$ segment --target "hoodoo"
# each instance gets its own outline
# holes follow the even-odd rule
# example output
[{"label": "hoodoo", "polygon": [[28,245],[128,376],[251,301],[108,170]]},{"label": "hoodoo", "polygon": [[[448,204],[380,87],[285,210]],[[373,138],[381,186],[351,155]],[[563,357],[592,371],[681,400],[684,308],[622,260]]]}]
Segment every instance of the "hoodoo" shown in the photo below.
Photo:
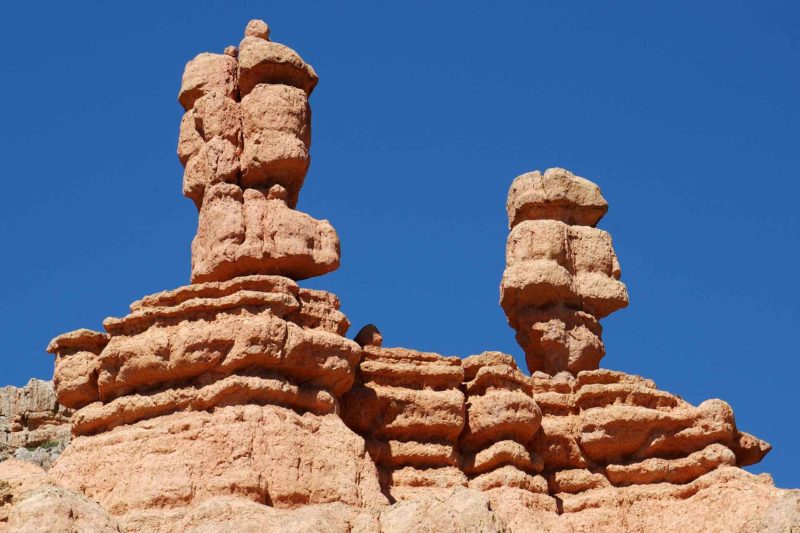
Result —
[{"label": "hoodoo", "polygon": [[32,458],[17,450],[61,432],[56,451],[32,455],[46,468],[69,439],[69,443],[49,470],[14,459],[0,463],[0,531],[29,531],[48,523],[58,530],[146,532],[221,531],[542,531],[565,533],[584,531],[788,531],[800,527],[800,495],[774,487],[768,475],[755,476],[741,469],[762,459],[770,445],[738,429],[730,406],[718,399],[694,406],[641,377],[599,368],[605,354],[599,320],[629,303],[609,233],[595,227],[609,208],[597,185],[560,168],[527,173],[512,181],[507,206],[510,231],[499,299],[526,357],[528,374],[508,354],[492,351],[464,358],[384,345],[376,326],[364,326],[353,341],[345,337],[350,325],[335,294],[303,287],[300,281],[335,270],[340,264],[339,238],[330,223],[295,210],[310,162],[311,124],[309,98],[318,80],[315,70],[293,50],[270,40],[270,28],[261,20],[248,23],[243,41],[221,54],[202,53],[187,63],[178,98],[185,111],[180,127],[177,155],[184,166],[183,193],[198,207],[198,231],[192,243],[191,284],[134,301],[127,316],[104,320],[105,333],[80,329],[53,339],[55,401],[46,383],[0,392],[0,423],[7,427],[1,441],[17,459]]},{"label": "hoodoo", "polygon": [[508,317],[509,323],[517,332],[517,340],[525,352],[530,372],[541,371],[552,375],[562,371],[575,372],[596,369],[605,353],[598,319],[628,305],[627,288],[619,281],[621,270],[608,233],[594,227],[609,208],[597,185],[566,170],[556,168],[524,174],[515,179],[509,192],[507,206],[510,232],[506,250],[506,266],[501,285],[501,304]]},{"label": "hoodoo", "polygon": [[387,502],[362,438],[348,429],[338,415],[338,398],[352,387],[362,348],[343,336],[350,326],[335,294],[300,287],[295,281],[329,272],[339,266],[339,240],[333,226],[294,209],[309,164],[310,126],[309,95],[318,77],[292,49],[269,40],[269,29],[261,20],[249,23],[239,48],[229,47],[224,54],[202,53],[187,63],[178,99],[186,111],[180,126],[178,155],[185,168],[182,190],[199,208],[198,232],[192,244],[192,285],[148,296],[132,304],[129,316],[104,320],[105,334],[81,330],[55,338],[48,349],[56,355],[56,391],[60,402],[76,411],[72,419],[73,442],[49,474],[65,487],[83,492],[119,518],[127,529],[178,528],[175,517],[221,496],[278,508],[337,502],[358,508]]}]

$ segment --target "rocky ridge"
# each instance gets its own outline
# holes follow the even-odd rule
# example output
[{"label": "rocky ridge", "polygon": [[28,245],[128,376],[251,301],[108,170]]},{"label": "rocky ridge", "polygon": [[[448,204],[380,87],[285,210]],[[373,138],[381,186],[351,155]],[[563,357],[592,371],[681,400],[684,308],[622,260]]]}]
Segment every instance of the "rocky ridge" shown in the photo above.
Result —
[{"label": "rocky ridge", "polygon": [[198,232],[192,244],[191,285],[147,296],[132,304],[128,316],[104,320],[105,333],[82,329],[53,338],[55,400],[38,381],[0,408],[0,421],[13,420],[16,442],[34,442],[39,427],[71,428],[72,441],[48,472],[13,459],[0,464],[0,531],[26,531],[38,524],[83,531],[355,531],[778,531],[800,526],[800,495],[775,488],[768,476],[754,476],[739,468],[760,461],[770,445],[738,429],[730,407],[718,399],[694,406],[659,388],[650,380],[598,367],[604,351],[599,320],[628,304],[628,296],[609,234],[595,227],[608,208],[598,186],[561,168],[523,174],[510,187],[507,207],[510,227],[500,301],[525,355],[530,375],[521,372],[511,355],[489,351],[462,359],[400,347],[384,347],[379,329],[368,324],[351,340],[345,337],[350,325],[333,293],[301,287],[297,281],[331,271],[339,266],[339,240],[332,226],[294,209],[310,163],[310,95],[317,83],[316,73],[294,50],[270,40],[269,26],[257,20],[248,23],[242,43],[219,54],[201,53],[187,64],[178,98],[185,111],[180,127],[178,155],[185,167],[183,192],[198,208]]}]

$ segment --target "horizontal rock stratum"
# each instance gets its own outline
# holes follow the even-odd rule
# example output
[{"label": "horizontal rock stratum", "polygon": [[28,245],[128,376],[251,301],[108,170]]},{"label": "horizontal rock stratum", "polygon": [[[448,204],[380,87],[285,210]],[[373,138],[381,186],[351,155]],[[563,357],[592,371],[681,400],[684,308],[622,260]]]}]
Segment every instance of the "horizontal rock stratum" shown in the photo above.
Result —
[{"label": "horizontal rock stratum", "polygon": [[55,356],[53,383],[32,380],[24,389],[0,388],[0,459],[14,455],[0,464],[0,532],[45,531],[117,532],[306,531],[345,532],[553,532],[788,532],[800,529],[800,492],[775,488],[769,475],[753,475],[740,468],[760,461],[771,445],[739,429],[729,404],[713,398],[694,406],[643,378],[599,367],[605,352],[599,320],[629,304],[610,234],[596,227],[609,208],[597,184],[561,168],[523,173],[512,182],[507,203],[509,230],[499,301],[525,355],[527,373],[511,355],[490,350],[464,358],[384,345],[382,333],[371,323],[347,339],[350,323],[336,294],[299,285],[298,281],[330,272],[340,265],[340,239],[330,223],[295,210],[310,162],[311,130],[310,96],[319,80],[313,68],[292,49],[272,41],[266,22],[251,20],[239,47],[228,46],[222,54],[202,53],[186,64],[178,99],[185,112],[179,128],[178,156],[184,167],[183,192],[199,209],[189,285],[141,298],[125,317],[104,319],[104,333],[82,329],[56,336],[46,348]]}]

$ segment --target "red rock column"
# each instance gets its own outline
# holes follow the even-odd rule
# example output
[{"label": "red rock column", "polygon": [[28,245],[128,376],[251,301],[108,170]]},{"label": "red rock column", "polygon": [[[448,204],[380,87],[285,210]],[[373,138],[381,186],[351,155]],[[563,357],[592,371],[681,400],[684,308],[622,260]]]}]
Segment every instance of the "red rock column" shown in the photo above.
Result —
[{"label": "red rock column", "polygon": [[308,98],[318,79],[313,69],[292,49],[269,40],[269,29],[263,21],[250,21],[239,48],[229,47],[224,54],[202,53],[189,62],[185,69],[179,100],[186,110],[180,129],[178,155],[185,167],[183,191],[197,206],[200,212],[197,235],[192,244],[192,282],[223,281],[241,275],[264,274],[283,275],[297,280],[324,274],[339,266],[339,238],[331,225],[294,210],[310,163],[311,115]]},{"label": "red rock column", "polygon": [[156,522],[185,514],[220,498],[284,508],[335,502],[356,507],[385,504],[375,465],[368,456],[363,439],[350,430],[339,416],[339,398],[352,386],[362,351],[357,343],[344,337],[349,325],[335,294],[298,287],[296,280],[327,273],[339,265],[339,239],[331,225],[294,209],[309,164],[310,112],[307,99],[317,80],[316,74],[292,49],[270,41],[266,23],[251,21],[239,49],[229,47],[224,54],[200,54],[186,65],[179,100],[186,110],[181,125],[178,154],[185,166],[184,192],[199,208],[198,232],[192,244],[192,285],[148,296],[132,304],[128,316],[104,320],[105,334],[81,330],[56,337],[48,349],[56,355],[55,390],[61,402],[76,409],[72,421],[73,441],[50,473],[62,484],[99,502],[129,530],[168,529]]},{"label": "red rock column", "polygon": [[605,353],[598,320],[628,304],[627,288],[619,281],[620,268],[608,233],[593,227],[607,211],[607,205],[596,185],[565,170],[556,168],[522,175],[515,179],[509,192],[507,207],[511,231],[506,246],[506,266],[501,285],[501,303],[510,324],[517,332],[517,340],[525,352],[529,370],[555,374],[562,371],[574,373],[583,370],[596,369]]}]

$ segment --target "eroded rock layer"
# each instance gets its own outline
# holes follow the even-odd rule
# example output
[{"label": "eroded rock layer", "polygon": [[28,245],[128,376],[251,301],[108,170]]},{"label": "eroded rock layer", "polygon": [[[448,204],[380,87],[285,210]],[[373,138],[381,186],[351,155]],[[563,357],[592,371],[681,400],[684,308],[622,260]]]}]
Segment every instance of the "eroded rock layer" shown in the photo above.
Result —
[{"label": "eroded rock layer", "polygon": [[731,408],[722,400],[709,400],[695,407],[678,397],[658,389],[651,380],[609,370],[582,371],[575,377],[565,372],[552,377],[539,372],[531,378],[535,398],[543,414],[541,430],[534,439],[534,449],[543,459],[551,493],[560,496],[611,486],[643,485],[663,483],[686,484],[715,469],[725,466],[746,466],[759,461],[771,448],[767,443],[737,429]]},{"label": "eroded rock layer", "polygon": [[620,268],[609,234],[593,227],[607,211],[607,204],[596,185],[563,169],[554,168],[541,173],[537,171],[521,175],[515,179],[509,192],[507,208],[511,231],[506,246],[506,265],[501,284],[501,303],[511,325],[517,332],[517,340],[525,352],[529,370],[551,374],[596,369],[605,352],[598,320],[628,304],[627,288],[619,281]]},{"label": "eroded rock layer", "polygon": [[350,325],[333,294],[299,287],[291,279],[275,276],[248,276],[229,281],[197,284],[150,296],[132,304],[129,316],[105,319],[106,334],[82,330],[57,337],[48,348],[56,354],[56,392],[60,400],[75,409],[71,426],[75,439],[50,474],[65,487],[85,493],[119,518],[157,506],[167,509],[198,505],[207,498],[231,494],[280,507],[337,501],[357,506],[385,500],[379,489],[375,467],[366,455],[363,440],[349,430],[338,416],[338,398],[351,387],[362,348],[342,336]]},{"label": "eroded rock layer", "polygon": [[467,479],[459,468],[458,439],[465,424],[465,408],[464,395],[460,388],[463,378],[463,371],[458,358],[400,348],[387,348],[365,345],[356,383],[342,398],[342,417],[349,427],[365,437],[370,455],[380,469],[383,491],[395,500],[408,499],[425,493],[436,492],[467,484]]}]

